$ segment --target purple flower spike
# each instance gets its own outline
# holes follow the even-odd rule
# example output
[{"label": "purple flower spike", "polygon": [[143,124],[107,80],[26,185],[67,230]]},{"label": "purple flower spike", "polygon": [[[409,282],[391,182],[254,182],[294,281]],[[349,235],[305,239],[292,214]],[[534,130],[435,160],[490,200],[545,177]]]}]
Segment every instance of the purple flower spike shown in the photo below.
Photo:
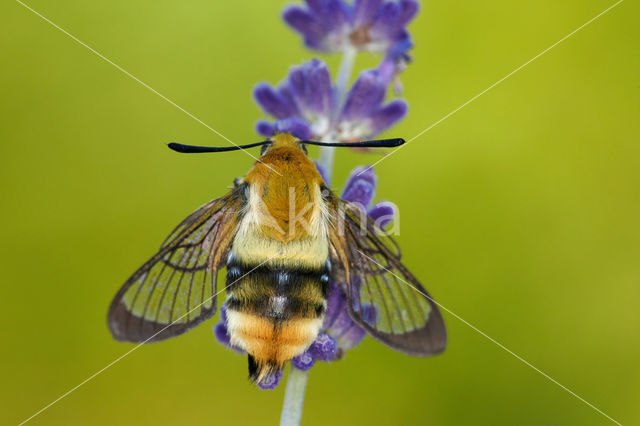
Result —
[{"label": "purple flower spike", "polygon": [[353,49],[372,52],[388,52],[399,43],[410,41],[410,37],[406,29],[407,25],[415,16],[419,8],[419,3],[415,0],[384,1],[380,0],[357,0],[351,4],[343,0],[306,0],[306,8],[298,6],[288,6],[283,13],[283,18],[287,24],[303,36],[305,44],[311,49],[328,52],[335,52]]},{"label": "purple flower spike", "polygon": [[254,96],[257,103],[268,113],[279,119],[284,119],[293,116],[296,112],[295,108],[286,97],[265,83],[259,83],[254,90]]},{"label": "purple flower spike", "polygon": [[372,208],[368,210],[368,214],[374,221],[379,227],[384,228],[390,223],[394,220],[395,210],[393,204],[388,202],[383,201],[375,204]]},{"label": "purple flower spike", "polygon": [[276,388],[281,380],[283,376],[283,371],[282,369],[274,373],[267,375],[260,383],[256,383],[260,389],[265,390],[272,390]]},{"label": "purple flower spike", "polygon": [[332,282],[330,284],[327,299],[327,308],[323,325],[323,329],[327,330],[332,329],[337,329],[342,328],[340,322],[345,320],[344,319],[341,314],[346,312],[346,299],[343,292],[336,283]]},{"label": "purple flower spike", "polygon": [[230,347],[230,337],[228,333],[228,331],[225,324],[221,322],[214,325],[214,332],[215,336],[219,343]]},{"label": "purple flower spike", "polygon": [[228,333],[228,329],[224,323],[220,322],[214,326],[214,334],[218,342],[231,349],[241,354],[246,353],[242,349],[230,343],[230,336]]},{"label": "purple flower spike", "polygon": [[336,341],[332,337],[327,334],[319,334],[315,341],[311,346],[309,350],[315,360],[319,360],[327,362],[335,359],[338,352],[338,347]]},{"label": "purple flower spike", "polygon": [[227,319],[227,308],[226,303],[223,303],[220,308],[220,319],[222,323],[226,325]]},{"label": "purple flower spike", "polygon": [[344,27],[349,22],[349,9],[345,3],[340,0],[307,0],[306,3],[314,15],[314,18],[325,28],[332,30],[338,30]]},{"label": "purple flower spike", "polygon": [[360,167],[353,170],[346,184],[341,197],[343,199],[357,204],[366,209],[374,197],[376,184],[376,176],[374,170],[370,167]]},{"label": "purple flower spike", "polygon": [[408,108],[406,102],[399,100],[395,100],[375,112],[371,117],[370,122],[373,133],[376,134],[390,127],[400,120],[406,115]]},{"label": "purple flower spike", "polygon": [[375,111],[384,100],[386,90],[387,82],[383,81],[376,70],[371,70],[362,72],[349,92],[342,113],[343,120],[355,120],[366,117]]},{"label": "purple flower spike", "polygon": [[382,0],[355,0],[354,7],[353,24],[358,27],[365,26],[369,23],[373,21],[378,10],[383,2]]},{"label": "purple flower spike", "polygon": [[406,30],[406,26],[414,17],[418,13],[419,6],[417,2],[413,0],[402,0],[395,2],[385,2],[380,9],[379,15],[372,23],[370,29],[371,37],[375,39],[388,39],[392,44],[408,40],[409,36]]},{"label": "purple flower spike", "polygon": [[358,325],[354,324],[343,332],[340,336],[336,338],[336,341],[343,354],[344,353],[361,342],[367,336],[367,332]]},{"label": "purple flower spike", "polygon": [[322,50],[322,46],[320,42],[326,35],[326,30],[320,23],[316,21],[311,13],[302,7],[296,6],[289,6],[283,13],[283,18],[290,26],[304,37],[305,45],[312,49]]},{"label": "purple flower spike", "polygon": [[347,302],[346,297],[339,284],[331,282],[327,302],[327,309],[323,329],[336,340],[338,348],[337,358],[341,358],[347,350],[356,345],[365,337],[366,332],[356,324],[351,318],[347,310]]},{"label": "purple flower spike", "polygon": [[291,362],[294,367],[300,370],[306,371],[310,369],[315,363],[315,359],[312,354],[309,350],[308,350],[303,353],[297,357],[293,358]]},{"label": "purple flower spike", "polygon": [[[410,61],[409,51],[414,47],[407,27],[419,9],[418,0],[303,0],[304,4],[288,6],[283,12],[284,21],[303,37],[305,45],[316,51],[343,53],[340,68],[334,80],[326,63],[318,59],[313,59],[290,68],[285,79],[276,85],[263,82],[256,85],[253,91],[254,100],[268,118],[256,122],[255,131],[269,139],[279,133],[288,133],[303,141],[322,141],[333,147],[337,143],[370,140],[396,123],[407,114],[408,104],[401,100],[387,100],[388,89],[393,86],[396,96],[401,92],[400,74]],[[323,321],[314,340],[302,353],[291,359],[291,367],[303,371],[311,369],[317,361],[329,362],[343,358],[347,351],[362,341],[371,327],[380,321],[374,297],[363,289],[369,278],[359,273],[348,274],[351,283],[333,281],[344,274],[339,265],[331,264],[331,256],[326,262],[327,271],[322,272],[322,291],[328,291]],[[380,202],[371,206],[376,191],[377,177],[372,167],[361,167],[352,171],[342,192],[342,199],[358,206],[362,216],[368,215],[378,227],[383,228],[394,220],[396,209],[392,203]],[[247,353],[230,341],[243,345],[241,334],[230,336],[227,321],[227,305],[220,306],[220,321],[213,328],[216,339],[223,345],[240,353]],[[351,75],[358,53],[364,51],[382,54],[378,68],[362,71],[350,88]],[[316,167],[327,187],[330,183],[334,149],[314,148],[321,150],[320,158],[327,170],[315,163]],[[261,380],[255,384],[265,391],[275,389],[283,378],[283,368],[259,376]],[[249,355],[249,369],[253,372],[253,360]],[[368,229],[385,234],[383,230],[369,227]],[[337,268],[339,273],[331,272],[331,267]],[[398,313],[403,318],[405,311]]]},{"label": "purple flower spike", "polygon": [[324,169],[318,162],[314,160],[314,165],[315,163],[316,168],[327,186],[330,186],[330,181]]},{"label": "purple flower spike", "polygon": [[385,59],[377,69],[365,71],[361,74],[349,92],[343,109],[340,116],[340,136],[342,140],[361,140],[370,138],[388,128],[405,116],[408,108],[406,103],[401,100],[395,100],[385,105],[383,104],[387,87],[397,74],[395,62]]},{"label": "purple flower spike", "polygon": [[398,72],[397,61],[386,58],[377,69],[362,72],[347,95],[340,114],[333,114],[332,110],[337,109],[335,92],[327,65],[322,61],[315,59],[291,68],[287,77],[276,89],[265,83],[258,84],[254,91],[254,97],[265,112],[275,118],[277,122],[259,121],[255,127],[259,134],[269,137],[278,132],[290,133],[303,140],[321,140],[357,141],[371,138],[400,120],[407,112],[407,104],[399,100],[384,104],[387,87],[395,79]]},{"label": "purple flower spike", "polygon": [[350,327],[344,330],[336,339],[339,348],[342,354],[353,347],[359,344],[367,335],[366,331],[356,324],[354,322]]},{"label": "purple flower spike", "polygon": [[393,45],[389,50],[387,54],[387,58],[394,61],[403,60],[409,63],[410,58],[407,52],[413,47],[413,43],[408,39],[397,42]]},{"label": "purple flower spike", "polygon": [[268,122],[263,120],[259,120],[256,124],[255,128],[257,133],[261,135],[266,137],[270,137],[274,135],[276,132],[276,125],[273,123]]},{"label": "purple flower spike", "polygon": [[242,349],[230,343],[230,335],[229,335],[226,323],[227,319],[226,314],[226,304],[223,304],[220,308],[220,321],[213,327],[214,334],[219,343],[241,354],[246,353]]},{"label": "purple flower spike", "polygon": [[275,126],[276,132],[289,133],[293,135],[302,140],[308,140],[311,136],[311,130],[307,123],[300,119],[296,117],[292,117],[287,119],[278,121]]},{"label": "purple flower spike", "polygon": [[264,121],[259,121],[255,129],[264,136],[271,136],[276,132],[288,132],[301,139],[321,138],[329,132],[330,126],[331,108],[333,107],[334,97],[330,74],[327,65],[318,59],[314,59],[299,66],[292,67],[287,78],[276,89],[265,83],[258,84],[254,90],[254,97],[256,101],[266,113],[272,116],[278,121],[274,124]]}]

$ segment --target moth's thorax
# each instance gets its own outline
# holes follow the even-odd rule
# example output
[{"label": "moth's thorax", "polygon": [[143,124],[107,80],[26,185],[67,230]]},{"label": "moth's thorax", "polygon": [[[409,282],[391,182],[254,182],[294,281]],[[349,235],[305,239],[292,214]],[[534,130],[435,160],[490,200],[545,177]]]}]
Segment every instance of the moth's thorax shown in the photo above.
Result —
[{"label": "moth's thorax", "polygon": [[320,267],[325,263],[328,256],[328,207],[322,193],[323,181],[314,164],[299,147],[285,139],[285,143],[277,145],[260,158],[256,164],[243,180],[246,185],[246,203],[232,249],[236,256],[246,262],[260,262],[270,259],[275,263],[291,266]]}]

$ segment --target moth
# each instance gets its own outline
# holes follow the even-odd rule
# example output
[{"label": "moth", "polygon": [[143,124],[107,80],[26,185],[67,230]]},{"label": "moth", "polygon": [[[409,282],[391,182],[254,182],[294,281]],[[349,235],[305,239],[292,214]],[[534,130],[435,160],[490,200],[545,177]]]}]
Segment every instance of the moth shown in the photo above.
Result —
[{"label": "moth", "polygon": [[[402,263],[400,251],[395,241],[356,205],[342,200],[327,187],[313,162],[307,156],[305,145],[365,147],[393,147],[405,142],[401,139],[393,139],[347,143],[327,143],[299,140],[289,134],[279,133],[269,140],[239,147],[210,148],[171,143],[170,148],[180,152],[216,152],[262,146],[261,155],[250,170],[226,195],[207,203],[183,220],[164,241],[159,250],[126,281],[114,298],[108,311],[108,325],[115,339],[130,342],[154,342],[180,335],[216,314],[219,272],[226,267],[227,326],[232,344],[248,352],[250,377],[257,383],[307,349],[317,337],[327,308],[327,294],[330,280],[340,284],[346,296],[348,312],[352,319],[373,337],[396,351],[415,356],[434,355],[444,350],[447,338],[443,319],[436,305],[421,284]],[[376,315],[363,315],[365,306],[373,306]]]}]

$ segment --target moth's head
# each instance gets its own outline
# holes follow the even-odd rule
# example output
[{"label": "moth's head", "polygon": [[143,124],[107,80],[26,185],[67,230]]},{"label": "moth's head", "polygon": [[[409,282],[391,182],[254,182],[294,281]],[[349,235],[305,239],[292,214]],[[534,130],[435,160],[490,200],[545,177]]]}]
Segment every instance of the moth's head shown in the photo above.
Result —
[{"label": "moth's head", "polygon": [[297,151],[302,151],[306,156],[307,150],[303,141],[288,133],[277,133],[269,140],[264,143],[261,148],[261,156],[263,156],[273,152],[277,150],[286,149]]}]

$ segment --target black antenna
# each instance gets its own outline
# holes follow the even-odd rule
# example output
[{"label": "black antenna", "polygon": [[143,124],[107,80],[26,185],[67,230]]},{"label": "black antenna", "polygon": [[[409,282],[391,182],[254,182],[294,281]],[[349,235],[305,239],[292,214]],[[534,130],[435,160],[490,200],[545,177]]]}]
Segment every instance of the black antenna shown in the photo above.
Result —
[{"label": "black antenna", "polygon": [[311,145],[334,147],[369,147],[373,148],[386,147],[396,147],[401,145],[405,143],[405,140],[401,138],[395,138],[389,139],[374,140],[355,142],[332,142],[304,141],[300,141],[300,143]]},{"label": "black antenna", "polygon": [[[330,142],[308,141],[299,141],[299,143],[311,145],[334,147],[359,147],[363,148],[368,147],[372,148],[389,147],[396,147],[405,143],[405,140],[401,138],[374,140],[355,142]],[[182,153],[207,153],[232,151],[260,146],[271,143],[271,139],[259,142],[243,145],[239,145],[224,147],[208,147],[188,145],[173,142],[168,144],[169,149]]]},{"label": "black antenna", "polygon": [[169,148],[175,151],[183,153],[200,153],[221,152],[232,151],[260,146],[272,142],[267,140],[259,142],[250,144],[225,147],[207,147],[188,145],[173,142],[168,144]]}]

